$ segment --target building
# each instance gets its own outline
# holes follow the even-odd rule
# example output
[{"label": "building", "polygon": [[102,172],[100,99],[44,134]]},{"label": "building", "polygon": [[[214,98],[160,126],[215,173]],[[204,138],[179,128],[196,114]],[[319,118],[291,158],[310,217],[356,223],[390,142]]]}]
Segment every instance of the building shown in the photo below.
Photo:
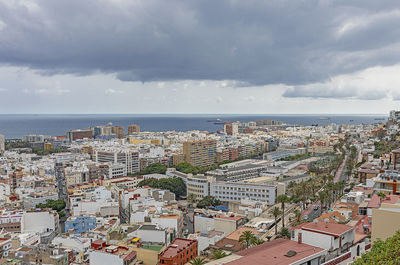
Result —
[{"label": "building", "polygon": [[192,259],[197,257],[198,249],[198,243],[196,240],[192,240],[183,238],[176,238],[166,249],[159,254],[159,264],[173,265],[178,264],[185,264],[191,261]]},{"label": "building", "polygon": [[237,252],[224,258],[213,261],[206,264],[213,265],[221,264],[238,265],[249,264],[256,265],[261,265],[265,264],[276,265],[318,265],[323,263],[326,252],[324,249],[303,243],[285,239],[277,239],[272,241]]},{"label": "building", "polygon": [[246,216],[237,214],[227,214],[209,210],[208,211],[202,210],[196,210],[194,214],[194,232],[205,232],[214,230],[215,231],[222,232],[226,235],[230,234],[245,223]]},{"label": "building", "polygon": [[211,184],[211,196],[215,197],[223,202],[231,202],[229,201],[239,202],[243,199],[248,199],[256,201],[266,202],[270,205],[274,205],[276,198],[279,194],[278,193],[277,185],[275,183],[259,184],[254,184],[239,182],[216,182]]},{"label": "building", "polygon": [[400,230],[400,205],[399,196],[391,195],[384,199],[379,201],[377,207],[372,208],[372,229],[371,238],[373,242],[379,239],[384,240],[394,235],[396,231]]},{"label": "building", "polygon": [[237,136],[239,133],[239,123],[226,122],[225,124],[224,122],[224,132],[228,135],[233,136]]},{"label": "building", "polygon": [[226,166],[222,169],[218,169],[206,172],[206,175],[213,176],[216,180],[221,181],[229,181],[233,182],[238,181],[260,177],[262,172],[267,171],[270,166],[270,163],[247,163],[247,164],[236,166],[230,167]]},{"label": "building", "polygon": [[168,245],[170,242],[170,235],[167,230],[167,229],[160,228],[155,225],[142,225],[140,228],[129,234],[129,236],[133,236],[139,238],[142,243],[152,243],[163,244]]},{"label": "building", "polygon": [[99,150],[95,150],[94,153],[94,158],[95,162],[100,163],[109,163],[107,162],[116,163],[121,163],[125,165],[126,167],[126,173],[134,173],[139,172],[140,168],[139,161],[139,153],[135,151],[127,150],[111,150],[107,151]]},{"label": "building", "polygon": [[4,237],[0,238],[0,257],[4,258],[7,257],[8,257],[9,251],[12,250],[12,242],[10,238],[2,238]]},{"label": "building", "polygon": [[0,134],[0,154],[3,154],[5,151],[5,139],[4,135]]},{"label": "building", "polygon": [[192,194],[194,195],[194,199],[195,201],[199,201],[210,194],[210,187],[211,183],[210,178],[213,178],[211,177],[207,177],[203,175],[197,175],[193,176],[192,174],[188,174],[186,180],[187,195]]},{"label": "building", "polygon": [[125,133],[124,128],[125,127],[119,126],[113,126],[112,129],[112,133],[118,135],[116,136],[120,139],[124,138]]},{"label": "building", "polygon": [[23,211],[15,211],[3,209],[1,210],[0,211],[0,229],[5,231],[8,232],[21,232],[21,220],[24,213]]},{"label": "building", "polygon": [[381,173],[376,177],[371,179],[367,179],[367,183],[372,180],[374,184],[374,189],[378,192],[382,192],[386,194],[394,194],[392,195],[400,194],[400,185],[399,187],[400,181],[400,176],[399,171],[395,170],[386,170],[382,173]]},{"label": "building", "polygon": [[131,134],[139,133],[140,131],[140,126],[138,125],[133,124],[135,125],[129,125],[128,128],[128,135],[133,135]]},{"label": "building", "polygon": [[93,131],[91,130],[72,130],[67,133],[67,138],[68,138],[70,142],[78,140],[87,139],[93,139]]},{"label": "building", "polygon": [[216,163],[216,140],[206,140],[202,141],[185,142],[183,145],[183,150],[184,158],[185,162],[189,163],[194,166],[210,167]]},{"label": "building", "polygon": [[346,252],[353,246],[355,239],[355,232],[353,227],[347,225],[335,223],[331,223],[327,220],[324,220],[324,222],[319,222],[318,220],[314,220],[314,222],[304,223],[292,228],[291,239],[298,242],[305,243],[312,246],[322,248],[328,251],[328,259],[334,258]]},{"label": "building", "polygon": [[89,254],[90,265],[131,265],[135,264],[136,260],[136,252],[129,248],[121,246],[110,245],[106,245],[104,241],[100,240],[96,240],[91,243],[92,250]]},{"label": "building", "polygon": [[79,235],[86,232],[90,231],[96,228],[97,224],[96,223],[96,218],[95,216],[85,215],[82,215],[78,216],[72,216],[68,218],[65,222],[65,231],[71,233],[77,234]]}]

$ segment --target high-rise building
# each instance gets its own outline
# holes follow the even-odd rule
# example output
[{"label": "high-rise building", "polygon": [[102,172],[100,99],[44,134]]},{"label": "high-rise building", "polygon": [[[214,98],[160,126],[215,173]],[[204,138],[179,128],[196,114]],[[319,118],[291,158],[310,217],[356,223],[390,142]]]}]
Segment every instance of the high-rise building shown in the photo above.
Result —
[{"label": "high-rise building", "polygon": [[1,135],[0,133],[0,154],[3,154],[5,151],[5,139],[4,135]]},{"label": "high-rise building", "polygon": [[239,132],[239,123],[226,122],[228,123],[224,123],[224,132],[228,135],[233,136],[237,136]]},{"label": "high-rise building", "polygon": [[185,142],[183,146],[183,150],[184,158],[185,162],[189,163],[194,166],[200,166],[207,167],[211,166],[216,163],[216,140],[204,140],[202,141]]},{"label": "high-rise building", "polygon": [[88,139],[92,139],[93,137],[93,131],[91,130],[72,130],[67,133],[67,138],[68,136],[69,141],[73,141],[87,138]]},{"label": "high-rise building", "polygon": [[95,162],[99,163],[105,163],[110,162],[114,164],[116,163],[120,163],[125,165],[126,167],[126,172],[129,173],[134,173],[139,172],[140,168],[139,165],[139,153],[135,151],[112,150],[101,151],[99,150],[95,150],[94,155]]},{"label": "high-rise building", "polygon": [[119,126],[113,126],[112,129],[112,133],[118,135],[116,136],[120,139],[124,138],[125,133],[124,128],[125,127]]},{"label": "high-rise building", "polygon": [[139,133],[140,131],[140,126],[135,124],[133,125],[129,125],[128,128],[128,135],[134,134],[135,133]]}]

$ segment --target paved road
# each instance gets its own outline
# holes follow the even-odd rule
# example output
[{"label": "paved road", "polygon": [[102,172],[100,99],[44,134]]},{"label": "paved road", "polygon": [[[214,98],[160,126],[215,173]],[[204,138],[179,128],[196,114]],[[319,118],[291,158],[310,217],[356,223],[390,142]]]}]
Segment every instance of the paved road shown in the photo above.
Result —
[{"label": "paved road", "polygon": [[[319,217],[322,213],[322,210],[320,206],[320,201],[316,201],[307,208],[303,213],[303,219],[312,220]],[[341,180],[347,180],[347,178],[344,173],[344,170],[346,162],[348,158],[347,153],[342,163],[337,171],[333,180],[334,184],[335,183]],[[318,210],[314,210],[314,209],[317,205],[319,208]],[[322,187],[321,190],[323,189]]]}]

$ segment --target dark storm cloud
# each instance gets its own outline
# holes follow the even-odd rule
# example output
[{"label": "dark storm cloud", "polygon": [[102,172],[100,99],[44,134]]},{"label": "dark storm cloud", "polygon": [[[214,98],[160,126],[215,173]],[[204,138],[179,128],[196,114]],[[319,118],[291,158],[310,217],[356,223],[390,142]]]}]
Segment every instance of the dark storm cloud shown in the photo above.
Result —
[{"label": "dark storm cloud", "polygon": [[[306,0],[302,1],[254,1],[250,0],[212,1],[172,1],[75,0],[53,1],[42,0],[22,1],[0,0],[0,64],[24,66],[39,70],[44,74],[67,73],[86,75],[94,72],[113,73],[122,81],[192,80],[235,80],[240,84],[262,85],[279,83],[297,85],[323,81],[332,76],[361,70],[372,66],[397,64],[400,59],[400,13],[398,0],[388,1],[365,0],[351,1]],[[307,90],[296,88],[285,92],[285,96],[293,97],[300,93],[307,94]],[[319,91],[319,97],[340,97],[333,91]],[[345,90],[342,97],[350,97]]]}]

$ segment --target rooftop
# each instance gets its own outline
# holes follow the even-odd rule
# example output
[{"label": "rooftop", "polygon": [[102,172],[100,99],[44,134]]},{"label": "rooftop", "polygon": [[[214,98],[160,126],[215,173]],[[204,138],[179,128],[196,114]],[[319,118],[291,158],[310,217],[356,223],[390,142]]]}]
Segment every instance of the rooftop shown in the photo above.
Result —
[{"label": "rooftop", "polygon": [[243,264],[262,265],[260,264],[281,265],[288,265],[304,259],[310,256],[320,253],[324,253],[326,251],[324,249],[315,247],[305,244],[300,244],[294,241],[286,239],[277,239],[270,242],[267,242],[263,244],[243,250],[236,253],[239,257],[238,259],[230,262],[226,263],[231,265],[238,264],[242,265]]},{"label": "rooftop", "polygon": [[159,257],[166,258],[171,258],[175,256],[181,251],[187,248],[192,244],[196,242],[196,240],[192,240],[183,238],[176,238],[159,256]]},{"label": "rooftop", "polygon": [[348,231],[353,229],[353,227],[347,225],[341,224],[329,223],[321,222],[317,221],[319,222],[311,222],[302,224],[292,228],[293,230],[295,229],[299,229],[316,232],[317,233],[322,233],[331,235],[337,237],[343,234]]}]

